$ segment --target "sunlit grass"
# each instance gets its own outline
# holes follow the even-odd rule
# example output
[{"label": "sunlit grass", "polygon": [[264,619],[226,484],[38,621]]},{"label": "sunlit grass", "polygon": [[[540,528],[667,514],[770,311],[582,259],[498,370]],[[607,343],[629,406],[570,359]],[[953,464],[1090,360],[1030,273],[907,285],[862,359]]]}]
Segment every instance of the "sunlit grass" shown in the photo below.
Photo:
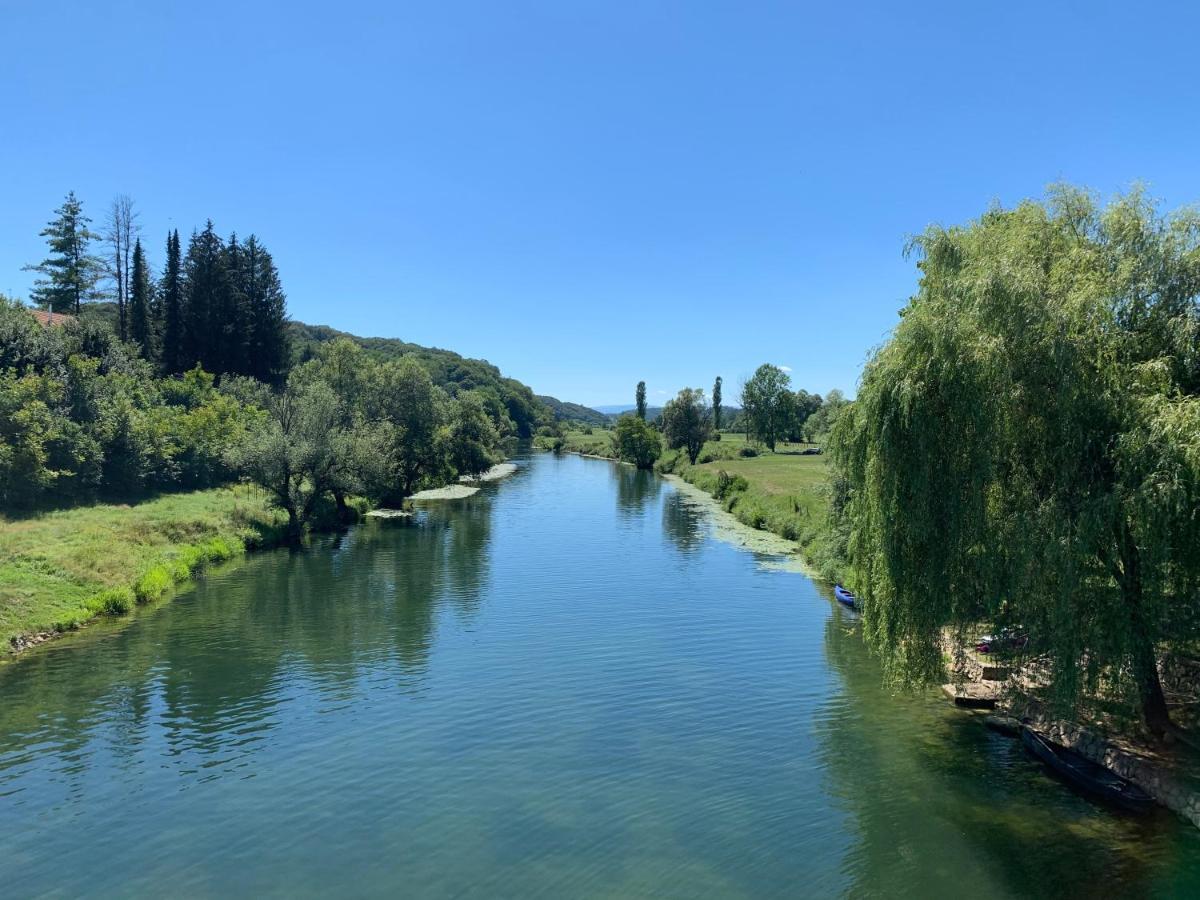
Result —
[{"label": "sunlit grass", "polygon": [[156,599],[207,563],[228,559],[253,546],[278,540],[284,524],[261,493],[243,488],[219,489],[168,495],[134,505],[103,505],[45,513],[36,517],[16,520],[0,519],[0,654],[10,651],[14,636],[45,631],[70,629],[97,615],[126,613],[133,603]]}]

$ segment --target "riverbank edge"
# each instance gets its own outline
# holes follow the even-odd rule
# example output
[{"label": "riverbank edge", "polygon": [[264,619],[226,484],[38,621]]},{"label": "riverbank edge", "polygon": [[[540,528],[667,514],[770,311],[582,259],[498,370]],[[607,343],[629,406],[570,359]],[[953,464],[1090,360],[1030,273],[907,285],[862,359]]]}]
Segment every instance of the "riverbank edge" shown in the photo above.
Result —
[{"label": "riverbank edge", "polygon": [[[222,520],[199,540],[168,540],[159,552],[146,559],[138,568],[127,570],[113,583],[82,599],[75,613],[41,627],[5,634],[0,654],[0,665],[14,661],[29,650],[103,620],[114,620],[126,617],[136,608],[169,599],[202,575],[207,568],[257,552],[277,548],[286,544],[289,538],[286,521],[280,512],[263,503],[251,512],[241,505],[234,486],[168,494],[148,502],[224,494],[228,501],[222,512]],[[160,527],[163,534],[184,533],[196,524],[190,515],[164,521]],[[335,531],[350,524],[331,515],[319,518],[309,529],[314,534]],[[366,510],[366,503],[358,498],[347,498],[349,510],[360,521]],[[60,510],[57,515],[68,519],[75,510]],[[78,508],[81,514],[94,513],[94,506]],[[138,507],[112,506],[123,513]]]},{"label": "riverbank edge", "polygon": [[[775,536],[794,545],[794,553],[801,561],[805,574],[832,587],[840,578],[837,563],[824,550],[831,535],[828,523],[823,516],[816,518],[804,534],[796,534],[793,524],[760,517],[750,505],[739,503],[741,491],[723,499],[716,492],[716,485],[706,470],[688,464],[679,451],[667,451],[655,466],[654,471],[660,476],[678,479],[708,496],[717,509],[730,516],[747,529]],[[535,439],[534,446],[546,452],[566,452],[584,457],[625,464],[614,455],[597,452],[598,437],[588,442],[586,449],[568,434],[557,448]],[[747,478],[749,491],[756,490],[753,478]]]},{"label": "riverbank edge", "polygon": [[[1109,733],[1093,725],[1056,716],[1030,693],[1031,680],[1023,669],[1001,661],[984,660],[958,645],[953,634],[947,630],[942,633],[941,645],[943,654],[954,659],[950,667],[954,685],[980,685],[994,698],[995,706],[989,718],[999,718],[1005,725],[1004,730],[1018,737],[1021,725],[1025,721],[1036,732],[1096,763],[1139,787],[1158,803],[1195,827],[1200,828],[1200,786],[1180,772],[1179,765],[1161,751],[1119,732]],[[1170,673],[1163,671],[1161,676],[1168,682]]]}]

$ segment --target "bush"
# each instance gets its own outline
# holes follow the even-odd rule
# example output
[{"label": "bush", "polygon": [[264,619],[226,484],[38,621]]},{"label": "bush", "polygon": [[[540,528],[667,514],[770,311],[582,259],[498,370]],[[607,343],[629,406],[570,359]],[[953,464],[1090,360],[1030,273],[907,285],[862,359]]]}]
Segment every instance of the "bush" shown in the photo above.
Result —
[{"label": "bush", "polygon": [[582,428],[581,433],[585,435],[593,435],[593,429],[591,425],[586,425]]},{"label": "bush", "polygon": [[723,500],[735,493],[747,490],[749,486],[748,480],[739,475],[732,475],[724,470],[719,470],[717,477],[717,482],[713,494],[716,499]]},{"label": "bush", "polygon": [[721,433],[718,431],[714,431],[709,438],[710,441],[719,442],[721,439]]},{"label": "bush", "polygon": [[136,602],[136,598],[133,590],[127,587],[119,587],[106,590],[87,601],[86,606],[92,613],[119,616],[129,614]]},{"label": "bush", "polygon": [[173,573],[164,565],[156,565],[147,571],[139,580],[133,589],[138,603],[146,603],[161,598],[174,583]]},{"label": "bush", "polygon": [[759,451],[756,447],[748,446],[744,446],[739,450],[738,455],[745,458],[757,457],[759,455]]}]

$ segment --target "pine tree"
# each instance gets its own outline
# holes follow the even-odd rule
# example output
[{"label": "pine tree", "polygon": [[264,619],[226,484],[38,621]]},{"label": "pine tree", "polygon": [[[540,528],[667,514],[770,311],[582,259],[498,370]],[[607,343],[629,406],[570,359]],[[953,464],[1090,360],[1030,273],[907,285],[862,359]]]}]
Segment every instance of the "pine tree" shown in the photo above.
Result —
[{"label": "pine tree", "polygon": [[36,304],[55,312],[72,312],[78,316],[83,303],[94,299],[96,285],[103,271],[102,263],[88,252],[90,242],[99,237],[87,227],[92,220],[82,213],[82,204],[72,191],[67,196],[62,206],[55,211],[56,216],[39,235],[47,238],[50,254],[41,264],[25,266],[24,270],[37,272],[46,277],[36,280],[31,295]]},{"label": "pine tree", "polygon": [[151,304],[151,281],[144,253],[139,239],[135,239],[129,283],[129,338],[140,345],[143,358],[155,359],[154,334]]},{"label": "pine tree", "polygon": [[183,267],[184,279],[184,317],[182,366],[186,369],[199,363],[206,371],[221,372],[223,327],[220,318],[223,313],[228,289],[225,247],[210,219],[202,232],[193,232]]},{"label": "pine tree", "polygon": [[223,373],[249,374],[251,370],[249,355],[251,324],[247,308],[247,297],[248,291],[245,250],[233,233],[226,246],[224,263],[226,273],[225,288],[218,299],[219,316],[214,323],[214,336],[218,343],[213,358],[214,372]]},{"label": "pine tree", "polygon": [[275,265],[269,253],[252,234],[244,246],[243,284],[249,324],[248,357],[249,365],[247,373],[265,382],[273,384],[281,383],[287,371],[290,356],[286,326],[286,300]]},{"label": "pine tree", "polygon": [[182,279],[180,245],[178,230],[168,234],[166,252],[167,256],[160,289],[160,311],[162,327],[161,340],[161,364],[164,371],[170,374],[176,374],[184,371],[184,303]]}]

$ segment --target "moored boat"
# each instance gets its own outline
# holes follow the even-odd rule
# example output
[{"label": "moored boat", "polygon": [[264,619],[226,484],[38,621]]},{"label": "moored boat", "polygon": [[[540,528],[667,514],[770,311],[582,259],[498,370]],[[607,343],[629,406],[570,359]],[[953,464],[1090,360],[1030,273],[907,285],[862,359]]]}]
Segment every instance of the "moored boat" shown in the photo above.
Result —
[{"label": "moored boat", "polygon": [[1094,796],[1134,813],[1147,813],[1154,807],[1154,800],[1138,786],[1110,770],[1072,750],[1048,739],[1026,725],[1021,732],[1022,741],[1030,751],[1070,784]]},{"label": "moored boat", "polygon": [[835,598],[841,603],[851,608],[857,608],[857,598],[853,593],[839,584],[835,584],[834,590]]}]

